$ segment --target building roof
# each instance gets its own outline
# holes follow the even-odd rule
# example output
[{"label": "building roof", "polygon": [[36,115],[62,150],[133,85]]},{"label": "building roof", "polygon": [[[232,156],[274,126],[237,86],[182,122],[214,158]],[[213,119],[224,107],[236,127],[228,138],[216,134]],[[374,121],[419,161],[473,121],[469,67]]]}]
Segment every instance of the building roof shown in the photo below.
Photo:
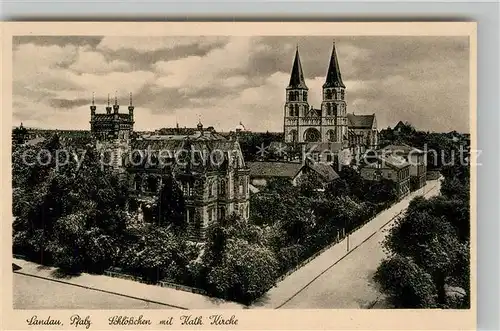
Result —
[{"label": "building roof", "polygon": [[325,182],[329,183],[330,182],[338,178],[340,178],[338,174],[334,171],[333,167],[329,165],[324,163],[314,162],[309,162],[308,161],[307,166],[323,178]]},{"label": "building roof", "polygon": [[401,121],[399,121],[394,127],[393,129],[395,130],[399,128],[401,128],[405,126],[405,125],[406,124]]},{"label": "building roof", "polygon": [[247,165],[250,170],[250,177],[272,177],[293,178],[299,173],[303,166],[303,163],[285,162],[247,162]]},{"label": "building roof", "polygon": [[338,142],[309,142],[304,144],[305,148],[306,148],[306,152],[316,153],[333,152],[338,152],[343,149],[342,148],[342,143]]},{"label": "building roof", "polygon": [[409,145],[405,144],[401,144],[397,145],[392,144],[387,146],[382,149],[383,152],[391,152],[397,155],[400,154],[409,154],[410,152],[418,154],[422,154],[425,152]]},{"label": "building roof", "polygon": [[371,162],[364,166],[366,167],[371,168],[390,168],[398,170],[409,166],[410,164],[403,158],[398,156],[390,155],[386,155],[384,156],[378,156],[377,158],[377,162]]},{"label": "building roof", "polygon": [[288,88],[295,88],[308,89],[306,85],[303,72],[299,54],[298,47],[297,47],[294,61],[292,69],[291,74],[290,80]]},{"label": "building roof", "polygon": [[353,128],[359,128],[370,129],[374,127],[375,121],[375,114],[369,115],[361,115],[347,114],[348,122],[348,127]]},{"label": "building roof", "polygon": [[[155,136],[141,139],[133,140],[131,146],[132,155],[124,155],[124,160],[132,168],[163,168],[172,164],[171,160],[175,160],[176,166],[187,167],[194,171],[201,169],[215,170],[227,167],[229,163],[232,163],[235,157],[233,153],[239,150],[237,142],[224,139],[211,139],[206,137],[199,139],[188,136],[172,136],[162,137]],[[241,155],[235,156],[240,159],[239,166],[244,168],[244,161]]]},{"label": "building roof", "polygon": [[342,80],[338,61],[336,53],[335,41],[333,45],[329,66],[325,83],[323,84],[323,88],[340,87],[346,88]]}]

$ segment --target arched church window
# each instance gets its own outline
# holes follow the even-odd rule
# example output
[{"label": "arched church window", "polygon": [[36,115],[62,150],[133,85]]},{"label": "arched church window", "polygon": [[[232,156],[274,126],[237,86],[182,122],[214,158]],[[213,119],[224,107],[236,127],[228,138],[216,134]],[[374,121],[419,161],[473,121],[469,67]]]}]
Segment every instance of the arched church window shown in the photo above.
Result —
[{"label": "arched church window", "polygon": [[219,193],[220,191],[220,196],[223,196],[223,198],[226,194],[226,182],[223,178],[223,180],[221,180],[220,184],[220,188]]},{"label": "arched church window", "polygon": [[333,104],[333,115],[336,116],[338,115],[338,106],[337,104]]},{"label": "arched church window", "polygon": [[294,101],[294,94],[291,90],[289,93],[289,101]]},{"label": "arched church window", "polygon": [[329,103],[326,105],[327,109],[327,115],[330,116],[331,114],[331,104]]},{"label": "arched church window", "polygon": [[332,98],[332,94],[331,90],[326,90],[326,99],[328,99],[328,100]]},{"label": "arched church window", "polygon": [[297,102],[299,99],[299,92],[297,91],[295,91],[295,96],[294,97]]},{"label": "arched church window", "polygon": [[343,90],[341,90],[341,100],[344,100],[345,96],[345,91]]},{"label": "arched church window", "polygon": [[335,89],[333,92],[333,99],[337,99],[337,92]]},{"label": "arched church window", "polygon": [[303,101],[306,102],[307,102],[307,95],[308,97],[307,91],[304,91],[303,94]]},{"label": "arched church window", "polygon": [[295,116],[299,116],[299,107],[296,103],[295,108]]},{"label": "arched church window", "polygon": [[214,180],[211,186],[211,193],[209,194],[213,197],[216,196],[217,192],[217,182]]},{"label": "arched church window", "polygon": [[294,109],[293,105],[290,105],[289,108],[289,116],[294,116]]}]

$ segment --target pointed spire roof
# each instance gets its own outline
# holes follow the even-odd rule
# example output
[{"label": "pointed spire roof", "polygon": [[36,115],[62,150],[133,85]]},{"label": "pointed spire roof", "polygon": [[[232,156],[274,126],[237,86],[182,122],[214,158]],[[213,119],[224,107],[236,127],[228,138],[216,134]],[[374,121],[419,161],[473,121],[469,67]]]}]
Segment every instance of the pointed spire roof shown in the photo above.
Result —
[{"label": "pointed spire roof", "polygon": [[305,82],[302,68],[299,54],[298,45],[297,45],[295,57],[292,69],[291,76],[288,88],[297,88],[308,89]]},{"label": "pointed spire roof", "polygon": [[333,42],[333,46],[330,61],[328,70],[326,80],[323,86],[323,88],[334,87],[341,87],[345,88],[345,86],[342,80],[336,52],[335,42]]}]

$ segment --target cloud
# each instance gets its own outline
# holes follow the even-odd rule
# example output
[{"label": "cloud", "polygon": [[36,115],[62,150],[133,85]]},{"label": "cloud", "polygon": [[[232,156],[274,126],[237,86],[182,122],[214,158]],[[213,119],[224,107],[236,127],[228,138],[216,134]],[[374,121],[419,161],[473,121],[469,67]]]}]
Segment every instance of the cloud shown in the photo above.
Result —
[{"label": "cloud", "polygon": [[100,50],[111,51],[118,51],[124,49],[132,49],[144,53],[161,50],[170,49],[194,45],[201,48],[208,47],[215,45],[222,45],[227,39],[227,37],[221,37],[217,36],[213,37],[184,37],[179,37],[104,37],[96,48]]},{"label": "cloud", "polygon": [[[103,110],[109,92],[113,98],[116,90],[120,104],[128,104],[128,95],[132,91],[136,108],[136,129],[149,129],[175,126],[176,121],[182,126],[195,126],[200,115],[206,126],[213,126],[220,130],[229,130],[242,121],[248,129],[259,131],[282,131],[285,92],[296,47],[298,43],[311,106],[320,107],[322,90],[332,48],[333,37],[200,37],[32,37],[26,38],[16,37],[14,41],[13,86],[14,118],[38,126],[64,126],[87,129],[90,99],[95,91],[99,112]],[[348,112],[376,114],[379,128],[395,124],[400,120],[409,121],[420,129],[443,131],[467,131],[469,123],[468,40],[462,37],[340,37],[335,39],[339,63],[346,88],[346,99]]]},{"label": "cloud", "polygon": [[68,68],[77,73],[85,73],[89,72],[96,73],[104,73],[116,71],[127,71],[131,68],[128,62],[120,60],[107,60],[103,54],[99,52],[87,50],[89,49],[87,48],[79,50],[77,58],[76,58],[75,62]]}]

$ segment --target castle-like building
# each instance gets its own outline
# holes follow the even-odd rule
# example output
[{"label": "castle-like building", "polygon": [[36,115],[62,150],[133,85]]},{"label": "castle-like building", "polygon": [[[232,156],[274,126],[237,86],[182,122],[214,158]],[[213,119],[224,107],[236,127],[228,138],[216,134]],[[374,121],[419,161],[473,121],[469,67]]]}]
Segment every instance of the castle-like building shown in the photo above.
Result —
[{"label": "castle-like building", "polygon": [[105,113],[96,113],[96,106],[93,98],[90,108],[91,112],[91,135],[95,139],[97,149],[106,152],[108,164],[128,181],[133,192],[134,202],[129,205],[132,212],[139,212],[140,218],[147,222],[161,221],[161,207],[160,195],[165,182],[173,178],[182,196],[184,208],[184,220],[191,237],[196,240],[202,240],[207,226],[214,220],[222,219],[234,213],[247,220],[249,216],[249,170],[246,165],[237,139],[233,136],[227,138],[215,132],[213,128],[204,128],[201,122],[194,128],[177,129],[165,134],[139,135],[134,133],[134,108],[131,95],[128,111],[122,114],[116,97],[113,105],[110,105],[109,98]]},{"label": "castle-like building", "polygon": [[306,84],[300,58],[298,46],[296,50],[289,83],[286,89],[286,99],[284,107],[284,130],[285,142],[293,144],[300,144],[321,143],[336,151],[343,150],[348,150],[353,154],[359,154],[368,148],[375,149],[378,144],[378,134],[375,114],[367,115],[356,115],[347,113],[346,92],[346,87],[342,79],[339,63],[336,52],[336,47],[334,42],[325,81],[322,87],[322,100],[320,109],[313,108],[309,103],[308,98],[310,94]]}]

